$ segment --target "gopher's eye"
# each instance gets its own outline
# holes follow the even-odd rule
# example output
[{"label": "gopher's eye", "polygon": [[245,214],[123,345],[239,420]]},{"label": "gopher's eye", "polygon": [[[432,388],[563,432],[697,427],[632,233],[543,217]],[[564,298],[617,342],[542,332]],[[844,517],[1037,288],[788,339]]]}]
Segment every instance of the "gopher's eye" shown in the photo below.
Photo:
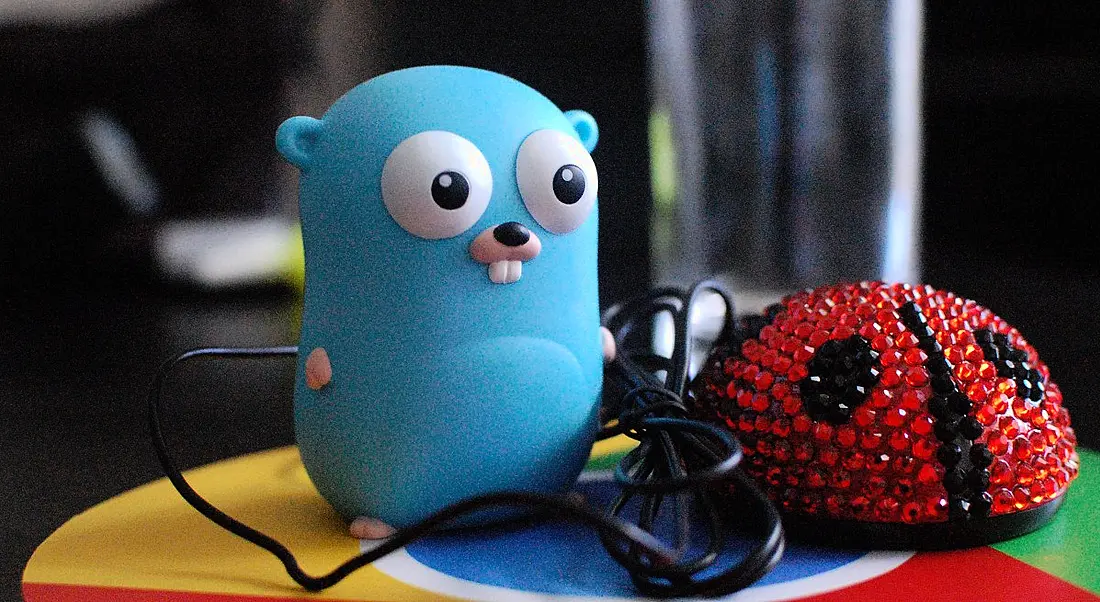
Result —
[{"label": "gopher's eye", "polygon": [[534,132],[525,139],[520,148],[517,160],[516,173],[517,181],[525,206],[537,222],[545,229],[556,234],[566,234],[576,229],[585,221],[595,205],[598,183],[596,168],[586,149],[575,137],[559,130],[545,129]]},{"label": "gopher's eye", "polygon": [[396,146],[383,165],[381,180],[383,202],[388,212],[400,226],[414,236],[427,239],[441,239],[455,236],[469,229],[481,216],[487,207],[492,191],[492,177],[487,161],[477,147],[469,141],[453,133],[442,131],[425,131],[409,137]]}]

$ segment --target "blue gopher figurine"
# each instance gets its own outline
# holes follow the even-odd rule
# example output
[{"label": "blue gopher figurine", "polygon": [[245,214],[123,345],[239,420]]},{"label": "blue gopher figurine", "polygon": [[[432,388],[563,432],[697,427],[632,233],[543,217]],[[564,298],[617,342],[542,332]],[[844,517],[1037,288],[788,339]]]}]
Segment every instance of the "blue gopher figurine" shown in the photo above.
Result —
[{"label": "blue gopher figurine", "polygon": [[296,434],[304,464],[318,490],[351,524],[353,535],[380,538],[464,498],[498,490],[560,491],[574,484],[596,435],[603,358],[597,294],[597,174],[590,155],[599,135],[593,117],[581,111],[563,112],[537,91],[506,76],[467,67],[431,66],[390,72],[357,86],[335,102],[322,118],[292,117],[277,132],[277,149],[300,170],[300,209],[306,257],[306,284],[295,402]]}]

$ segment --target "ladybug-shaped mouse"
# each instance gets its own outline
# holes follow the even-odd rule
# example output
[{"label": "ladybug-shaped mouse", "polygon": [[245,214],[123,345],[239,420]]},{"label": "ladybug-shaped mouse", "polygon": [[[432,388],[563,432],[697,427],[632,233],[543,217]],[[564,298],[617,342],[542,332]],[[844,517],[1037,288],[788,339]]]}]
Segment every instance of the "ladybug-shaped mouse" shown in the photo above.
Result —
[{"label": "ladybug-shaped mouse", "polygon": [[1015,328],[977,303],[929,286],[864,282],[808,290],[786,297],[758,319],[742,319],[741,339],[715,350],[692,386],[695,417],[725,424],[742,440],[745,452],[745,469],[785,511],[785,523],[797,530],[835,542],[878,547],[933,548],[977,545],[1016,536],[1039,527],[1052,517],[1079,468],[1074,433],[1059,390],[1035,350]]}]

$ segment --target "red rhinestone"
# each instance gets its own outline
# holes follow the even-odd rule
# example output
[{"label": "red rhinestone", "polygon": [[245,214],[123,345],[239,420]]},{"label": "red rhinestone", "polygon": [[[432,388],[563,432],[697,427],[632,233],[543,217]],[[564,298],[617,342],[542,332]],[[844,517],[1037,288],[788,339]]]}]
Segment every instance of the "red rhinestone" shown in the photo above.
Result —
[{"label": "red rhinestone", "polygon": [[770,399],[765,393],[758,393],[753,396],[751,407],[758,412],[765,412],[770,406]]},{"label": "red rhinestone", "polygon": [[1013,489],[1012,493],[1014,500],[1014,506],[1016,510],[1022,510],[1027,507],[1030,500],[1030,494],[1029,490],[1023,487],[1018,486]]},{"label": "red rhinestone", "polygon": [[772,366],[772,368],[776,374],[781,374],[788,373],[792,365],[792,361],[789,357],[781,355],[776,360]]},{"label": "red rhinestone", "polygon": [[911,387],[918,388],[925,386],[928,382],[928,374],[924,368],[919,366],[909,368],[905,375],[905,383]]},{"label": "red rhinestone", "polygon": [[836,437],[838,444],[844,447],[850,447],[855,444],[857,436],[854,428],[847,425],[839,427],[836,431]]},{"label": "red rhinestone", "polygon": [[809,338],[809,343],[815,348],[820,346],[830,339],[830,335],[828,330],[818,329],[811,334]]},{"label": "red rhinestone", "polygon": [[891,497],[884,497],[879,499],[875,506],[875,519],[882,521],[893,521],[897,516],[900,506],[899,502],[895,499]]},{"label": "red rhinestone", "polygon": [[[753,396],[753,392],[747,389],[737,390],[736,397],[737,405],[742,408],[747,408],[751,406]],[[731,387],[733,384],[731,381]]]},{"label": "red rhinestone", "polygon": [[886,454],[871,454],[867,459],[866,465],[872,472],[881,473],[886,469],[890,462],[890,457]]},{"label": "red rhinestone", "polygon": [[1031,485],[1035,478],[1035,471],[1029,464],[1021,463],[1016,466],[1016,481],[1021,485]]},{"label": "red rhinestone", "polygon": [[779,437],[784,438],[788,437],[791,429],[791,422],[788,418],[782,417],[777,419],[772,423],[771,430],[773,434]]},{"label": "red rhinestone", "polygon": [[784,341],[780,347],[781,351],[787,355],[792,355],[803,344],[796,338],[789,338]]},{"label": "red rhinestone", "polygon": [[978,362],[984,359],[984,354],[978,345],[971,343],[963,347],[962,355],[965,360],[971,362]]},{"label": "red rhinestone", "polygon": [[812,420],[806,415],[802,414],[795,417],[792,424],[793,427],[796,432],[808,432],[812,425]]},{"label": "red rhinestone", "polygon": [[825,447],[818,452],[818,461],[827,466],[834,466],[838,460],[839,454],[835,448],[829,447]]},{"label": "red rhinestone", "polygon": [[895,339],[895,344],[900,348],[906,349],[916,347],[919,341],[914,333],[909,330],[898,335]]},{"label": "red rhinestone", "polygon": [[760,414],[762,415],[758,415],[754,423],[755,430],[761,433],[765,433],[769,431],[771,427],[771,420],[766,415]]},{"label": "red rhinestone", "polygon": [[869,431],[862,434],[860,440],[860,444],[862,448],[870,450],[877,449],[882,444],[883,434],[881,431]]},{"label": "red rhinestone", "polygon": [[830,478],[830,486],[839,489],[845,489],[851,486],[851,475],[845,470],[838,470],[831,473]]},{"label": "red rhinestone", "polygon": [[812,323],[806,322],[801,323],[794,329],[793,334],[800,339],[807,340],[816,328]]},{"label": "red rhinestone", "polygon": [[763,456],[770,456],[772,453],[772,446],[771,442],[767,439],[761,439],[757,440],[756,449],[759,454]]},{"label": "red rhinestone", "polygon": [[842,325],[839,325],[834,328],[830,338],[836,340],[845,340],[855,335],[855,331],[850,327]]},{"label": "red rhinestone", "polygon": [[987,400],[987,402],[993,411],[999,414],[1005,412],[1008,408],[1011,397],[1003,392],[994,392]]},{"label": "red rhinestone", "polygon": [[786,440],[781,440],[776,442],[774,448],[774,458],[780,462],[788,462],[791,458],[792,452],[790,444]]},{"label": "red rhinestone", "polygon": [[907,456],[899,456],[894,458],[891,465],[895,473],[902,474],[910,474],[915,470],[917,461],[911,456],[905,455]]},{"label": "red rhinestone", "polygon": [[911,428],[915,434],[924,436],[930,434],[933,429],[933,418],[927,414],[922,414],[913,420]]},{"label": "red rhinestone", "polygon": [[825,506],[828,513],[835,516],[842,513],[846,504],[846,499],[841,495],[837,494],[833,494],[825,497]]},{"label": "red rhinestone", "polygon": [[766,477],[765,477],[768,484],[774,486],[779,486],[782,481],[782,472],[780,468],[776,467],[773,467],[767,470]]},{"label": "red rhinestone", "polygon": [[979,378],[986,379],[991,379],[997,376],[997,371],[995,365],[990,362],[982,360],[978,365],[978,369],[977,370]]},{"label": "red rhinestone", "polygon": [[804,363],[812,359],[814,352],[814,348],[809,346],[804,345],[797,349],[796,349],[792,355],[793,359],[798,362]]},{"label": "red rhinestone", "polygon": [[928,358],[928,354],[918,347],[914,347],[907,350],[904,354],[903,358],[906,364],[910,366],[922,366]]},{"label": "red rhinestone", "polygon": [[783,399],[783,411],[788,415],[796,415],[801,409],[801,400],[795,396],[788,396]]},{"label": "red rhinestone", "polygon": [[977,378],[977,371],[974,365],[970,362],[964,361],[955,366],[954,371],[955,376],[960,380],[966,382],[971,382]]},{"label": "red rhinestone", "polygon": [[900,317],[894,310],[881,310],[876,313],[876,322],[882,324],[886,324],[900,321]]},{"label": "red rhinestone", "polygon": [[919,482],[925,485],[933,485],[941,482],[943,477],[943,468],[937,465],[930,463],[923,463],[918,471],[917,478]]},{"label": "red rhinestone", "polygon": [[1016,396],[1016,385],[1014,380],[1010,378],[1001,378],[996,381],[996,391],[1006,394],[1008,397],[1012,398]]},{"label": "red rhinestone", "polygon": [[1030,444],[1027,438],[1021,435],[1017,437],[1013,440],[1013,455],[1020,460],[1026,460],[1032,456],[1032,450]]},{"label": "red rhinestone", "polygon": [[975,417],[978,422],[984,426],[991,426],[995,421],[997,417],[997,413],[990,405],[984,405],[975,413]]},{"label": "red rhinestone", "polygon": [[[894,392],[888,389],[876,389],[872,391],[871,400],[871,405],[874,407],[879,409],[888,407],[893,404]],[[873,420],[874,413],[872,410],[870,415]],[[863,426],[867,426],[868,423],[859,423]],[[861,406],[861,409],[867,406]]]},{"label": "red rhinestone", "polygon": [[871,322],[866,322],[857,330],[862,338],[870,340],[879,335],[881,328],[878,324]]},{"label": "red rhinestone", "polygon": [[987,446],[995,456],[999,456],[1003,455],[1007,452],[1009,443],[1008,440],[1005,436],[998,434],[994,435],[992,433],[987,442]]},{"label": "red rhinestone", "polygon": [[1020,434],[1020,422],[1012,416],[1002,416],[998,421],[998,428],[1006,437],[1013,438]]},{"label": "red rhinestone", "polygon": [[759,357],[760,353],[762,353],[762,347],[758,340],[753,339],[749,339],[742,344],[741,351],[742,356],[751,361],[756,361]]},{"label": "red rhinestone", "polygon": [[890,436],[889,441],[889,446],[898,451],[903,451],[909,448],[909,434],[901,429],[893,432]]},{"label": "red rhinestone", "polygon": [[993,493],[993,514],[1003,514],[1014,510],[1015,500],[1013,492],[1006,488],[1002,488]]},{"label": "red rhinestone", "polygon": [[932,497],[927,500],[924,508],[925,512],[933,521],[937,519],[943,518],[946,514],[948,506],[948,501],[942,497]]},{"label": "red rhinestone", "polygon": [[944,348],[944,357],[952,364],[958,364],[965,360],[965,354],[960,348],[952,346]]},{"label": "red rhinestone", "polygon": [[904,424],[906,419],[907,414],[906,410],[899,407],[889,410],[886,414],[884,420],[887,425],[894,427],[898,427]]},{"label": "red rhinestone", "polygon": [[902,359],[903,355],[901,351],[896,349],[889,349],[880,354],[880,363],[885,367],[895,365]]},{"label": "red rhinestone", "polygon": [[930,459],[936,453],[936,445],[924,438],[920,438],[913,442],[913,454],[918,458],[924,460]]},{"label": "red rhinestone", "polygon": [[826,483],[825,477],[819,469],[811,469],[807,474],[805,482],[810,488],[817,488],[824,487]]},{"label": "red rhinestone", "polygon": [[814,448],[813,444],[807,441],[803,441],[796,446],[794,450],[794,456],[797,461],[802,462],[808,462],[813,456],[814,452]]},{"label": "red rhinestone", "polygon": [[803,363],[797,363],[792,366],[788,372],[788,380],[791,382],[797,382],[808,376],[808,371]]},{"label": "red rhinestone", "polygon": [[902,371],[898,368],[886,368],[880,377],[880,382],[883,386],[888,388],[896,386],[901,383],[902,377]]},{"label": "red rhinestone", "polygon": [[1067,470],[1064,469],[1060,469],[1054,472],[1054,477],[1056,481],[1057,487],[1060,489],[1065,488],[1068,484],[1070,480],[1070,476]]},{"label": "red rhinestone", "polygon": [[927,399],[927,392],[923,389],[906,389],[902,395],[901,400],[901,407],[911,412],[921,409]]},{"label": "red rhinestone", "polygon": [[872,304],[864,302],[857,306],[855,311],[856,315],[862,318],[868,318],[876,313],[876,308]]},{"label": "red rhinestone", "polygon": [[773,349],[769,349],[763,353],[762,353],[759,361],[761,365],[765,368],[771,368],[779,356],[777,351]]},{"label": "red rhinestone", "polygon": [[871,344],[873,349],[881,353],[892,347],[893,343],[891,339],[883,334],[877,336],[872,339]]},{"label": "red rhinestone", "polygon": [[753,383],[757,391],[766,391],[772,386],[774,379],[773,375],[769,372],[763,371],[756,376]]},{"label": "red rhinestone", "polygon": [[993,388],[991,384],[985,381],[976,381],[967,386],[966,391],[968,397],[975,402],[982,403],[986,401]]},{"label": "red rhinestone", "polygon": [[748,383],[753,382],[760,372],[759,366],[754,364],[746,366],[741,378]]},{"label": "red rhinestone", "polygon": [[852,499],[849,504],[852,511],[858,518],[866,514],[870,508],[871,504],[870,500],[866,497],[861,495]]},{"label": "red rhinestone", "polygon": [[906,498],[913,494],[915,487],[913,483],[910,479],[899,479],[894,485],[892,489],[893,495],[903,498]]},{"label": "red rhinestone", "polygon": [[790,385],[785,382],[779,382],[772,385],[770,395],[777,400],[785,399],[789,394],[790,396],[791,389]]},{"label": "red rhinestone", "polygon": [[754,423],[755,417],[753,413],[746,411],[740,415],[738,426],[741,431],[748,433],[754,431]]},{"label": "red rhinestone", "polygon": [[814,432],[813,432],[815,439],[823,442],[827,442],[832,438],[834,430],[832,426],[826,423],[817,423],[814,427]]}]

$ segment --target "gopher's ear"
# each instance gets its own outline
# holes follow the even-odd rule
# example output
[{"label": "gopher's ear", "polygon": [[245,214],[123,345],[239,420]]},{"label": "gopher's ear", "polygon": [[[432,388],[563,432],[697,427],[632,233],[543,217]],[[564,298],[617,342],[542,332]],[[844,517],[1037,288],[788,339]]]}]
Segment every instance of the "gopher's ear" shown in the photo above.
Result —
[{"label": "gopher's ear", "polygon": [[276,146],[279,152],[291,163],[300,169],[304,169],[309,166],[313,158],[313,153],[317,142],[323,129],[323,122],[315,118],[304,116],[296,116],[288,119],[279,126],[276,133]]},{"label": "gopher's ear", "polygon": [[573,126],[579,137],[581,142],[590,153],[595,149],[598,139],[599,132],[595,119],[591,114],[582,110],[571,110],[563,113]]}]

